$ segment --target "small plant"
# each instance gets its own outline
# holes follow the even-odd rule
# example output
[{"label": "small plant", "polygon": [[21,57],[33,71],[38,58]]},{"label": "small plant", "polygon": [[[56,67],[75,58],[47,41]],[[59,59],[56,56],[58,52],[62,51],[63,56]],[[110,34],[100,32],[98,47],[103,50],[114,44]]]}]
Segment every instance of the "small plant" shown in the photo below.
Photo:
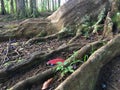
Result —
[{"label": "small plant", "polygon": [[86,62],[89,57],[89,55],[85,55],[83,58],[83,61]]},{"label": "small plant", "polygon": [[76,68],[73,67],[75,66],[79,63],[83,63],[87,61],[89,57],[95,50],[92,46],[92,48],[89,53],[85,55],[82,59],[83,60],[77,60],[74,58],[78,55],[78,51],[73,52],[75,53],[69,58],[72,58],[72,61],[71,62],[65,61],[64,63],[60,62],[57,63],[57,66],[56,71],[60,71],[61,75],[61,77],[63,77],[67,74],[69,73],[73,73],[74,72]]},{"label": "small plant", "polygon": [[90,55],[94,53],[95,49],[93,46],[92,47],[89,53],[85,55],[84,54],[83,61],[86,62],[87,61]]},{"label": "small plant", "polygon": [[66,61],[63,63],[59,62],[57,67],[56,70],[61,72],[61,77],[63,77],[68,73],[73,73],[74,71],[73,67],[71,65],[65,66],[69,63]]},{"label": "small plant", "polygon": [[74,60],[70,63],[66,62],[68,61],[63,62],[65,63],[59,62],[57,67],[56,70],[61,72],[61,77],[63,77],[67,74],[69,73],[73,73],[75,70],[74,65],[75,67],[77,63],[83,63],[83,61],[79,60]]}]

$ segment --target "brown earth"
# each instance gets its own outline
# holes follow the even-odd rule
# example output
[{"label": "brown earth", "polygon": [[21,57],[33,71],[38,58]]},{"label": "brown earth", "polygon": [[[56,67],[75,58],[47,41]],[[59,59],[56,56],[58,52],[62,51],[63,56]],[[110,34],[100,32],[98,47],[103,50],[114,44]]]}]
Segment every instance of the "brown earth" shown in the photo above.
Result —
[{"label": "brown earth", "polygon": [[113,60],[103,67],[100,74],[99,79],[97,83],[96,90],[120,90],[120,56],[117,57],[113,59]]}]

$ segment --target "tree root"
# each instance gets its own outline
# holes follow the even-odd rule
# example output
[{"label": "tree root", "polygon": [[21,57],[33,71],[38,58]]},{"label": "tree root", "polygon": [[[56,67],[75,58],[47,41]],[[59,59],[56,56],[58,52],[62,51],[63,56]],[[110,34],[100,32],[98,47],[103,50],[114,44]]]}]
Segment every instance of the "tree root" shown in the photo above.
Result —
[{"label": "tree root", "polygon": [[43,37],[35,37],[29,40],[25,43],[25,45],[28,44],[32,44],[36,42],[40,42],[53,39],[58,38],[59,39],[63,38],[67,36],[71,36],[71,33],[74,34],[75,30],[72,30],[73,27],[65,27],[57,33]]},{"label": "tree root", "polygon": [[62,51],[69,51],[70,49],[74,50],[75,49],[79,49],[80,48],[80,44],[71,44],[69,45],[63,45],[57,49],[45,54],[46,53],[37,52],[33,53],[30,58],[31,59],[26,60],[23,62],[19,64],[19,63],[14,66],[12,66],[5,68],[1,70],[0,71],[0,82],[4,82],[5,81],[10,77],[12,77],[10,76],[16,72],[19,72],[23,70],[26,70],[35,65],[39,65],[39,64],[44,62],[48,60],[49,57],[50,59],[50,57],[55,55],[57,52],[57,54],[61,52]]},{"label": "tree root", "polygon": [[108,38],[114,37],[113,36],[113,31],[112,33],[113,29],[113,23],[111,17],[111,12],[107,12],[109,13],[107,14],[106,19],[104,25],[103,38],[107,37]]},{"label": "tree root", "polygon": [[[79,50],[78,51],[77,50],[78,54],[74,54],[69,58],[66,60],[69,64],[70,63],[74,60],[79,58],[80,59],[81,58],[87,53],[94,47],[94,49],[97,49],[101,47],[102,45],[103,47],[103,42],[107,42],[105,41],[96,41],[98,42],[94,42],[87,45],[83,47]],[[41,82],[42,84],[43,80],[40,80],[43,78],[43,74],[41,73],[39,73],[39,74],[29,78],[25,80],[21,81],[15,85],[11,88],[9,89],[12,90],[20,90],[22,87],[22,90],[26,89],[24,88],[27,87],[28,85],[32,85],[38,82],[38,80],[40,84]],[[48,79],[48,75],[49,77],[52,73],[52,75],[58,72],[56,72],[56,67],[58,66],[53,67],[53,68],[46,71],[44,71],[49,73],[44,73],[44,82],[46,80]]]},{"label": "tree root", "polygon": [[82,33],[81,32],[83,28],[81,25],[81,28],[78,29],[75,36],[68,42],[68,44],[73,43],[75,39],[77,39]]},{"label": "tree root", "polygon": [[19,82],[9,89],[7,90],[27,90],[25,89],[31,86],[34,84],[41,83],[41,84],[45,81],[54,76],[56,72],[55,68],[50,68],[52,69],[49,69],[36,75],[31,77]]},{"label": "tree root", "polygon": [[120,48],[120,35],[118,35],[118,36],[110,41],[104,46],[99,49],[93,53],[85,63],[80,66],[82,67],[80,67],[70,76],[54,90],[70,90],[68,89],[73,90],[94,90],[95,88],[96,82],[99,75],[99,73],[102,67],[105,65],[115,57],[120,55],[120,50],[117,48]]},{"label": "tree root", "polygon": [[52,39],[57,38],[59,33],[58,33],[44,37],[35,37],[28,40],[25,44],[25,45],[30,44],[32,44],[36,42],[41,42],[42,40],[42,42],[47,40],[51,40]]},{"label": "tree root", "polygon": [[85,55],[89,53],[93,50],[95,51],[96,50],[104,45],[107,41],[108,40],[99,40],[101,41],[96,41],[88,44],[83,47],[79,50],[75,52],[72,56],[67,59],[68,64],[69,63],[73,61],[74,60],[81,60],[84,56]]},{"label": "tree root", "polygon": [[105,11],[105,7],[100,13],[98,16],[98,21],[92,26],[93,28],[93,33],[92,31],[93,34],[98,33],[98,28],[102,26],[99,25],[102,20],[104,19],[106,10]]}]

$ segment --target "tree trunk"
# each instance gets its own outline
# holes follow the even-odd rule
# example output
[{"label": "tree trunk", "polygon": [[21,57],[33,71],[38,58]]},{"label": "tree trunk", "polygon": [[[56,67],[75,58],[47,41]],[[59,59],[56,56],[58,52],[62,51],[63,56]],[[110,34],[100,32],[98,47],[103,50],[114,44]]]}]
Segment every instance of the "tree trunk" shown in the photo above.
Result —
[{"label": "tree trunk", "polygon": [[10,0],[10,13],[13,14],[14,12],[14,4],[13,0]]},{"label": "tree trunk", "polygon": [[30,11],[32,17],[34,17],[38,16],[38,11],[36,5],[37,7],[36,2],[36,0],[30,0],[30,9],[31,13]]},{"label": "tree trunk", "polygon": [[102,10],[105,8],[107,11],[109,8],[110,4],[109,0],[86,0],[88,1],[84,0],[70,0],[62,6],[50,16],[47,18],[53,23],[58,27],[56,28],[59,28],[63,27],[67,25],[72,25],[76,23],[81,23],[82,19],[83,18],[87,15],[93,19],[97,19],[96,18],[101,11]]},{"label": "tree trunk", "polygon": [[1,14],[4,15],[6,14],[6,10],[4,4],[4,0],[1,0]]},{"label": "tree trunk", "polygon": [[16,0],[16,4],[17,16],[20,17],[25,17],[26,15],[25,4],[25,0]]}]

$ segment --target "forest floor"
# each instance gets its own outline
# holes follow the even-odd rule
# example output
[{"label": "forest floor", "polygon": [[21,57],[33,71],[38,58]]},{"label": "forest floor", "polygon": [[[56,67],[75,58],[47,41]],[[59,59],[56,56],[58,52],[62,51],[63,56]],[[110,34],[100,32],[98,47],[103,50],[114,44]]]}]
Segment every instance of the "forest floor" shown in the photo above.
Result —
[{"label": "forest floor", "polygon": [[[44,42],[39,42],[29,45],[23,46],[23,44],[28,40],[24,38],[17,40],[16,39],[10,40],[3,42],[0,43],[0,69],[3,69],[7,67],[8,68],[14,65],[16,65],[16,63],[20,63],[30,58],[32,54],[38,51],[44,52],[47,53],[51,51],[56,49],[62,45],[68,43],[68,41],[73,37],[66,37],[65,39],[61,39],[61,40],[58,39],[48,40]],[[96,87],[97,89],[95,90],[120,90],[120,57],[117,57],[106,65],[101,71],[101,73]],[[11,87],[20,81],[37,74],[46,70],[52,67],[53,66],[46,65],[47,62],[44,62],[39,65],[34,66],[28,70],[25,70],[20,72],[14,73],[11,77],[11,78],[4,82],[0,84],[0,90],[5,90]],[[83,36],[82,36],[75,40],[74,43],[81,43],[81,47],[91,42],[99,40],[99,37],[101,37],[97,35],[87,38]],[[52,56],[46,61],[48,61],[55,58],[61,58],[66,59],[72,55],[74,51],[78,50],[79,48],[78,49],[70,50],[67,52],[63,51],[58,54],[56,54]],[[3,21],[5,19],[2,19],[7,17],[0,16],[0,30],[4,30],[3,26],[8,25],[16,24],[17,25],[23,20]],[[63,80],[62,81],[58,80],[60,78],[56,76],[51,84],[47,90],[54,90],[55,87],[60,84]],[[42,86],[42,84],[39,84],[31,86],[26,90],[41,90]],[[9,47],[9,52],[8,50]]]}]

